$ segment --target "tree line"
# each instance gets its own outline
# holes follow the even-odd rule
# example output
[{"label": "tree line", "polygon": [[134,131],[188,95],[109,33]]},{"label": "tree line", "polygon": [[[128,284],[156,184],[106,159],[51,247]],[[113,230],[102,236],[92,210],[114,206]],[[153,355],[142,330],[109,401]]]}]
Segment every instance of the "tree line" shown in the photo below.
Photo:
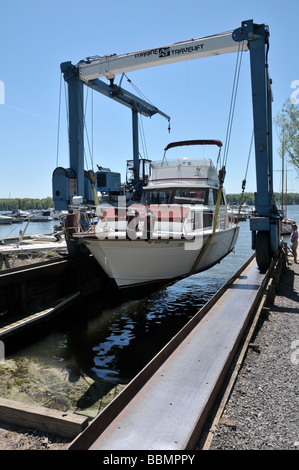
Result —
[{"label": "tree line", "polygon": [[[286,195],[285,194],[283,204],[292,205],[299,205],[299,194],[297,193],[290,193]],[[228,204],[232,205],[239,204],[241,200],[241,195],[240,193],[238,194],[227,194],[227,200]],[[250,207],[255,205],[255,197],[254,193],[244,193],[243,203],[247,203]],[[281,194],[279,193],[274,193],[274,194],[276,205],[280,206],[281,204]]]},{"label": "tree line", "polygon": [[23,198],[9,198],[5,199],[5,198],[0,199],[0,211],[12,211],[17,209],[22,210],[45,210],[49,208],[54,206],[53,201],[51,197],[41,199]]},{"label": "tree line", "polygon": [[[0,211],[11,211],[16,209],[23,210],[45,210],[51,207],[54,207],[53,199],[50,197],[40,199],[23,198],[5,199],[0,199]],[[238,205],[241,200],[241,193],[236,194],[227,194],[227,203],[231,205]],[[299,205],[299,193],[291,193],[284,197],[287,198],[287,205]],[[243,203],[247,203],[250,207],[255,205],[255,197],[254,193],[244,193]],[[278,206],[281,205],[281,193],[274,193],[276,203]],[[284,206],[286,202],[284,199]]]}]

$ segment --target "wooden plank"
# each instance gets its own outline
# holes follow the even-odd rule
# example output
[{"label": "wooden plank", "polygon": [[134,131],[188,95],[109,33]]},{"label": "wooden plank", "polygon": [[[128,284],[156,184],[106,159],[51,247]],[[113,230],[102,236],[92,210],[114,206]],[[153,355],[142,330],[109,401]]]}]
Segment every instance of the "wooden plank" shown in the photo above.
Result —
[{"label": "wooden plank", "polygon": [[72,439],[85,429],[88,423],[88,418],[84,416],[59,411],[9,400],[0,398],[0,420],[4,423],[35,429],[53,434],[58,436]]}]

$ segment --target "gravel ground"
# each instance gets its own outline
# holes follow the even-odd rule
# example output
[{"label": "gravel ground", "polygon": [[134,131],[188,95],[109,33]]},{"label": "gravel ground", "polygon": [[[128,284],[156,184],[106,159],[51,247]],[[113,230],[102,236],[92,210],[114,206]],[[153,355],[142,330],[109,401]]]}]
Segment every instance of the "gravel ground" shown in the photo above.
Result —
[{"label": "gravel ground", "polygon": [[253,341],[259,348],[259,352],[249,349],[222,418],[223,422],[228,424],[218,424],[211,445],[210,450],[292,450],[299,449],[299,295],[299,265],[291,262],[281,277],[279,289],[274,301],[270,308],[270,315],[268,319],[260,322]]},{"label": "gravel ground", "polygon": [[0,451],[9,450],[66,450],[69,444],[68,440],[34,430],[0,423]]}]

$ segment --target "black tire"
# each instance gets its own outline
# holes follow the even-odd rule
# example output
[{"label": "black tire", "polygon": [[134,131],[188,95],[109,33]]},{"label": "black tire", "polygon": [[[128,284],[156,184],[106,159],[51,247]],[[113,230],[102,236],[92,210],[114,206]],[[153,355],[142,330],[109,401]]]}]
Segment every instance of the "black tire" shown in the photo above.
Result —
[{"label": "black tire", "polygon": [[271,262],[270,241],[269,232],[267,231],[260,231],[257,233],[256,242],[256,259],[259,269],[264,270],[269,268]]}]

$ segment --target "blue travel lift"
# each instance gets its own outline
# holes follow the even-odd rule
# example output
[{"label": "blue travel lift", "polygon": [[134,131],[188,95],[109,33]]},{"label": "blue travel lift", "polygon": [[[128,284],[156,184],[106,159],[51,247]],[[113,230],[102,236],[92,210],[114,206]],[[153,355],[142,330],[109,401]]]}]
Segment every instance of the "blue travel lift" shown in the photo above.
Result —
[{"label": "blue travel lift", "polygon": [[[150,104],[114,84],[114,74],[191,59],[238,51],[242,43],[242,50],[249,50],[250,57],[253,114],[254,128],[256,175],[255,216],[250,219],[250,229],[252,233],[252,247],[256,252],[256,260],[260,269],[266,269],[280,246],[280,215],[275,204],[273,189],[272,110],[271,81],[268,70],[269,32],[268,25],[256,24],[252,20],[242,22],[241,27],[231,32],[188,41],[136,53],[90,58],[75,65],[70,62],[61,63],[61,70],[68,85],[69,117],[69,148],[70,168],[66,169],[60,167],[55,169],[53,175],[53,197],[56,209],[67,209],[74,195],[83,196],[84,203],[93,203],[92,183],[96,185],[96,190],[120,193],[120,174],[114,174],[115,178],[108,182],[109,171],[96,172],[96,179],[93,172],[84,170],[84,126],[83,87],[87,86],[131,108],[133,129],[133,166],[134,178],[132,184],[132,189],[138,197],[144,183],[140,168],[138,137],[138,113],[151,117],[157,113],[169,119],[169,117]],[[111,83],[104,83],[97,77],[106,77]]]}]

